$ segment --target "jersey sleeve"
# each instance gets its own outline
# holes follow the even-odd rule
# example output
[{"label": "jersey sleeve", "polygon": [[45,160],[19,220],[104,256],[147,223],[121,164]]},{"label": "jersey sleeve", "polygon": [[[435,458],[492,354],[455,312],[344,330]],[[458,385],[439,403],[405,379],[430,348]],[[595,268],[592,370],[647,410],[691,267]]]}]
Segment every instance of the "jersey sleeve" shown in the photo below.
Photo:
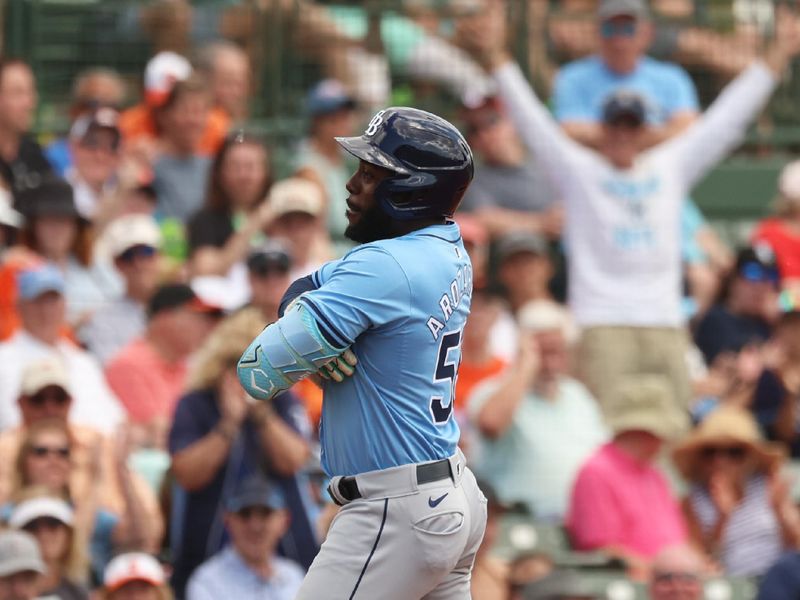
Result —
[{"label": "jersey sleeve", "polygon": [[411,297],[410,285],[407,276],[395,259],[385,250],[376,246],[364,246],[350,253],[334,266],[324,272],[325,267],[318,272],[324,280],[318,289],[304,294],[299,300],[315,317],[320,331],[328,340],[342,347],[350,346],[360,334],[368,329],[380,326],[407,315]]}]

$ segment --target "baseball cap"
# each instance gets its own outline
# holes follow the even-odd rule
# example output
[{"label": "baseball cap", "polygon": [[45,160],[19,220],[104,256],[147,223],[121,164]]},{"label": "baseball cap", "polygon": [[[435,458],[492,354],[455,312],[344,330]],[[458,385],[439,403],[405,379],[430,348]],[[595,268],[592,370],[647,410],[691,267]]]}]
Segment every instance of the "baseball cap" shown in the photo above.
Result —
[{"label": "baseball cap", "polygon": [[145,553],[139,552],[132,552],[118,555],[109,562],[105,570],[103,579],[104,591],[112,592],[133,581],[142,581],[157,587],[164,585],[166,581],[166,577],[163,568],[155,558]]},{"label": "baseball cap", "polygon": [[108,250],[111,256],[117,258],[127,250],[137,246],[147,246],[153,248],[159,248],[162,240],[161,232],[156,221],[150,214],[130,214],[119,217],[110,223],[103,235],[107,242]]},{"label": "baseball cap", "polygon": [[252,250],[247,259],[247,267],[250,272],[256,275],[264,276],[272,272],[287,273],[291,266],[291,256],[282,244],[272,241]]},{"label": "baseball cap", "polygon": [[41,390],[50,386],[58,386],[70,394],[70,386],[69,375],[63,362],[59,359],[55,357],[49,357],[31,362],[26,365],[22,373],[20,389],[22,394],[29,396],[34,395]]},{"label": "baseball cap", "polygon": [[643,124],[646,118],[646,108],[644,99],[638,94],[629,90],[618,90],[607,97],[604,102],[602,112],[603,118],[603,122],[607,124],[612,124],[623,118],[633,121],[637,126]]},{"label": "baseball cap", "polygon": [[251,476],[239,484],[229,498],[225,501],[225,509],[230,512],[238,512],[249,507],[263,507],[278,511],[286,506],[283,498],[278,489],[270,485],[268,481],[262,477],[258,476]]},{"label": "baseball cap", "polygon": [[151,298],[148,304],[147,311],[148,318],[152,318],[156,315],[162,312],[172,310],[180,307],[187,306],[198,312],[210,313],[221,312],[222,308],[214,305],[208,304],[198,296],[190,286],[183,284],[165,284],[159,288]]},{"label": "baseball cap", "polygon": [[646,431],[664,440],[672,439],[684,432],[688,427],[688,418],[677,405],[672,396],[672,389],[667,378],[661,375],[648,374],[626,376],[617,387],[614,394],[616,398],[615,406],[621,407],[607,416],[608,425],[614,433],[629,431]]},{"label": "baseball cap", "polygon": [[248,299],[247,289],[235,285],[229,277],[214,275],[207,275],[193,278],[190,283],[190,287],[202,304],[208,308],[208,312],[221,312],[228,313],[240,308],[247,303]]},{"label": "baseball cap", "polygon": [[182,81],[188,78],[192,72],[191,63],[184,57],[172,51],[162,51],[154,56],[146,65],[144,76],[145,102],[152,107],[158,107],[164,104],[177,81]]},{"label": "baseball cap", "polygon": [[602,0],[597,11],[597,16],[599,20],[603,21],[620,16],[630,16],[639,19],[645,19],[650,15],[646,3],[642,0]]},{"label": "baseball cap", "polygon": [[549,256],[549,250],[546,240],[541,236],[531,233],[521,232],[513,232],[503,237],[497,244],[496,253],[498,262],[503,262],[513,255],[524,253],[528,253],[543,256]]},{"label": "baseball cap", "polygon": [[50,175],[43,178],[38,185],[25,188],[14,192],[14,208],[20,212],[27,218],[33,218],[47,216],[79,217],[80,215],[75,205],[73,189],[71,185],[56,176]]},{"label": "baseball cap", "polygon": [[786,198],[792,200],[800,199],[800,159],[787,164],[782,170],[778,182],[778,190],[781,195]]},{"label": "baseball cap", "polygon": [[563,306],[552,300],[533,300],[524,304],[518,311],[517,321],[519,329],[527,332],[534,333],[556,330],[561,331],[567,341],[571,343],[577,341],[578,335],[577,327],[569,311]]},{"label": "baseball cap", "polygon": [[46,570],[36,539],[28,532],[13,530],[0,531],[0,577],[6,577],[18,573],[30,571],[41,574],[45,574]]},{"label": "baseball cap", "polygon": [[341,109],[354,109],[356,106],[356,102],[347,92],[343,84],[339,81],[335,79],[324,79],[311,88],[308,94],[307,101],[307,110],[310,116],[315,117],[324,115],[335,112]]},{"label": "baseball cap", "polygon": [[484,98],[478,103],[474,105],[468,105],[464,104],[459,112],[460,118],[464,125],[467,135],[472,135],[484,128],[488,126],[493,125],[505,117],[502,102],[497,96],[489,96]]},{"label": "baseball cap", "polygon": [[18,299],[23,300],[31,300],[38,297],[47,292],[56,292],[63,295],[64,289],[64,280],[60,270],[54,265],[50,263],[43,263],[34,267],[19,272],[17,276],[17,289]]},{"label": "baseball cap", "polygon": [[761,243],[748,247],[742,248],[737,255],[735,271],[737,275],[749,281],[769,281],[777,283],[780,278],[775,255],[771,247],[765,243]]},{"label": "baseball cap", "polygon": [[277,183],[271,188],[268,200],[276,217],[295,212],[300,212],[316,216],[320,214],[324,206],[323,193],[320,186],[308,180],[300,178],[288,178]]},{"label": "baseball cap", "polygon": [[119,113],[115,109],[108,107],[102,107],[92,112],[83,114],[76,119],[71,128],[69,134],[71,139],[79,140],[83,140],[93,131],[104,129],[112,132],[115,136],[117,144],[119,142],[121,135],[118,125],[119,117]]},{"label": "baseball cap", "polygon": [[56,497],[37,497],[21,502],[14,507],[8,520],[8,524],[12,527],[20,529],[39,518],[53,518],[68,526],[72,526],[74,519],[74,512],[71,506],[65,501]]}]

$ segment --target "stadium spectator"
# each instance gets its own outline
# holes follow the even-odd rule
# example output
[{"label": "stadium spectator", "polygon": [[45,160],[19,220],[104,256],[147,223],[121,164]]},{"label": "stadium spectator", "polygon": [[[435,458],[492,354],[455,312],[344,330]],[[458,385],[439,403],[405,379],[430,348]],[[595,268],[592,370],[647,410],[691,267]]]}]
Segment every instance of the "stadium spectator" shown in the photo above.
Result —
[{"label": "stadium spectator", "polygon": [[771,247],[775,255],[780,274],[782,287],[800,294],[800,161],[795,161],[786,165],[781,172],[778,184],[778,195],[774,208],[775,216],[762,220],[758,225],[750,238],[755,246],[765,243]]},{"label": "stadium spectator", "polygon": [[[143,482],[133,475],[126,465],[129,455],[124,440],[115,439],[113,445],[90,430],[69,425],[65,419],[55,416],[33,421],[20,435],[0,437],[0,447],[7,451],[15,466],[11,491],[7,498],[18,500],[24,489],[31,486],[45,490],[50,494],[69,501],[75,513],[75,530],[88,545],[94,577],[100,578],[115,549],[133,546],[157,548],[161,534],[162,522],[153,494],[143,486]],[[11,501],[2,506],[6,519],[15,506]],[[111,452],[110,456],[99,456],[100,452]],[[116,505],[113,510],[107,507],[112,503]]]},{"label": "stadium spectator", "polygon": [[292,281],[310,274],[317,270],[326,261],[331,258],[329,239],[322,222],[324,211],[324,200],[322,191],[318,184],[300,177],[293,177],[278,182],[271,188],[268,203],[272,218],[266,230],[269,237],[285,244],[292,258],[292,269],[290,275]]},{"label": "stadium spectator", "polygon": [[488,482],[478,480],[478,485],[487,500],[487,522],[483,540],[475,558],[472,572],[470,585],[471,597],[475,600],[509,600],[510,596],[509,576],[509,564],[493,556],[492,551],[496,543],[500,530],[500,521],[506,509],[506,505],[501,503],[494,489]]},{"label": "stadium spectator", "polygon": [[[617,93],[603,104],[603,135],[599,153],[582,147],[562,133],[505,51],[505,20],[501,10],[487,11],[483,31],[476,31],[473,41],[491,70],[523,140],[546,167],[565,203],[565,239],[569,252],[569,301],[582,332],[579,357],[583,377],[608,416],[614,411],[612,388],[623,374],[651,372],[666,375],[675,388],[671,398],[679,412],[689,403],[690,393],[686,361],[686,343],[680,295],[680,210],[688,190],[728,153],[744,134],[747,126],[768,99],[787,63],[800,49],[796,15],[789,13],[779,22],[775,38],[763,60],[755,63],[727,87],[703,118],[680,135],[641,153],[645,132],[645,105],[641,96],[627,92]],[[613,25],[615,29],[635,27],[635,23]]]},{"label": "stadium spectator", "polygon": [[761,581],[758,590],[757,600],[790,600],[800,595],[800,552],[794,551],[785,554],[769,569]]},{"label": "stadium spectator", "polygon": [[165,284],[154,292],[148,303],[146,313],[147,323],[143,335],[134,339],[108,362],[105,371],[109,384],[119,398],[126,411],[129,420],[143,431],[145,445],[150,447],[166,448],[166,436],[178,401],[185,388],[189,357],[199,349],[222,314],[218,307],[207,304],[196,295],[192,288],[184,284]]},{"label": "stadium spectator", "polygon": [[786,455],[781,445],[763,441],[754,420],[745,409],[733,406],[724,406],[709,414],[693,432],[674,449],[673,458],[678,469],[691,488],[683,506],[692,542],[719,561],[727,575],[748,577],[763,575],[785,550],[800,547],[800,513],[790,497],[788,483],[778,473]]},{"label": "stadium spectator", "polygon": [[23,59],[13,58],[0,59],[0,177],[5,188],[13,193],[39,185],[42,178],[53,172],[38,143],[28,133],[32,126],[38,99],[34,75],[30,66]]},{"label": "stadium spectator", "polygon": [[64,181],[51,176],[43,179],[39,186],[21,191],[15,196],[26,219],[26,223],[20,235],[20,243],[57,267],[64,275],[64,294],[67,305],[67,323],[76,328],[83,324],[96,310],[120,294],[121,284],[117,276],[109,269],[93,260],[92,235],[88,222],[82,218],[75,205],[73,189]]},{"label": "stadium spectator", "polygon": [[36,539],[28,533],[14,530],[0,531],[0,598],[7,600],[37,600],[38,596],[37,591],[45,571],[45,566]]},{"label": "stadium spectator", "polygon": [[8,340],[0,345],[0,432],[17,424],[20,416],[16,405],[26,367],[33,361],[50,357],[59,357],[64,363],[69,379],[81,383],[73,391],[73,403],[70,416],[77,424],[92,426],[105,433],[110,433],[122,419],[123,413],[118,400],[109,387],[95,358],[60,335],[65,323],[64,279],[57,268],[48,264],[43,264],[20,273],[18,280],[19,295],[18,308],[22,323],[21,329]]},{"label": "stadium spectator", "polygon": [[103,585],[98,594],[98,600],[172,600],[173,596],[167,583],[167,578],[163,568],[157,560],[150,555],[139,552],[128,552],[117,556],[109,563],[105,571],[103,579]]},{"label": "stadium spectator", "polygon": [[184,223],[201,207],[208,181],[208,175],[211,162],[209,155],[203,153],[201,147],[202,138],[211,108],[211,98],[205,81],[198,76],[192,75],[173,85],[164,101],[155,111],[155,119],[158,126],[157,148],[152,162],[154,187],[158,198],[158,214],[163,217],[172,218]]},{"label": "stadium spectator", "polygon": [[36,263],[38,259],[32,252],[15,245],[18,232],[24,221],[24,217],[10,206],[12,201],[0,198],[0,343],[12,335],[19,325],[19,319],[16,309],[16,281],[19,271],[26,267]]},{"label": "stadium spectator", "polygon": [[520,230],[550,237],[559,237],[561,228],[560,212],[556,205],[557,197],[540,165],[535,162],[522,142],[498,98],[490,98],[478,107],[462,109],[461,116],[466,128],[465,135],[475,155],[481,160],[476,166],[474,179],[464,197],[461,209],[473,212],[493,238],[499,238],[511,232]]},{"label": "stadium spectator", "polygon": [[120,149],[121,135],[117,126],[119,114],[113,109],[104,107],[78,117],[71,127],[69,136],[72,165],[65,173],[65,178],[73,187],[76,207],[80,216],[91,222],[99,213],[109,211],[104,205],[109,203],[108,197],[115,191],[120,160]]},{"label": "stadium spectator", "polygon": [[703,586],[702,576],[706,566],[703,559],[691,545],[680,545],[666,548],[657,555],[654,560],[649,585],[650,599],[655,600],[703,600],[705,596]]},{"label": "stadium spectator", "polygon": [[309,118],[309,133],[307,138],[302,141],[296,153],[297,157],[295,165],[298,175],[304,176],[319,184],[324,192],[325,207],[324,211],[327,230],[333,240],[345,250],[351,244],[345,241],[344,232],[348,224],[345,214],[347,208],[346,201],[348,194],[346,186],[352,172],[347,153],[342,150],[335,138],[353,135],[355,126],[355,100],[350,97],[340,82],[330,79],[320,82],[311,89],[308,95],[306,108]]},{"label": "stadium spectator", "polygon": [[39,593],[43,596],[52,596],[61,600],[88,600],[89,594],[85,585],[88,580],[88,560],[82,538],[76,534],[74,512],[67,502],[56,496],[51,496],[37,489],[22,490],[22,501],[14,507],[8,519],[9,526],[30,533],[36,538],[45,566],[45,573],[39,584]]},{"label": "stadium spectator", "polygon": [[195,214],[188,223],[188,236],[191,272],[196,275],[227,275],[233,266],[243,261],[253,240],[259,237],[272,218],[271,211],[264,205],[271,183],[271,169],[268,150],[259,139],[241,132],[237,132],[227,137],[214,158],[210,171],[210,177],[204,207]]},{"label": "stadium spectator", "polygon": [[89,350],[104,365],[126,345],[144,332],[146,324],[145,306],[156,290],[159,277],[161,234],[156,222],[151,216],[144,214],[129,214],[114,220],[103,233],[104,250],[110,256],[117,271],[124,281],[124,294],[106,304],[94,313],[84,327],[78,332],[81,340]]},{"label": "stadium spectator", "polygon": [[[168,100],[176,83],[188,79],[192,73],[192,66],[186,58],[169,50],[157,54],[147,63],[144,73],[144,102],[123,112],[120,118],[119,126],[125,140],[129,142],[143,143],[145,152],[152,151],[151,145],[160,134],[162,127],[157,114]],[[194,151],[206,156],[215,154],[223,142],[228,131],[229,123],[227,116],[220,110],[205,111],[200,138]]]},{"label": "stadium spectator", "polygon": [[276,555],[277,544],[288,528],[289,516],[279,492],[271,486],[262,478],[255,476],[239,484],[225,504],[224,522],[230,537],[229,545],[197,568],[188,582],[186,600],[213,600],[228,595],[245,600],[292,600],[296,596],[304,576],[304,571],[297,563]]},{"label": "stadium spectator", "polygon": [[614,434],[613,440],[598,449],[580,469],[572,493],[566,524],[574,546],[579,550],[601,550],[626,562],[632,576],[646,579],[653,558],[666,547],[685,542],[687,538],[686,528],[679,504],[673,496],[666,479],[654,465],[664,444],[685,429],[685,424],[677,418],[673,407],[672,388],[662,375],[636,375],[623,379],[617,389],[619,411],[609,416],[608,423]]},{"label": "stadium spectator", "polygon": [[465,249],[470,257],[472,265],[473,288],[482,288],[488,286],[489,272],[489,246],[490,238],[487,230],[479,220],[469,213],[461,212],[453,219],[458,223]]},{"label": "stadium spectator", "polygon": [[251,475],[263,471],[283,494],[291,515],[286,547],[280,553],[299,562],[307,568],[317,551],[312,525],[305,511],[305,490],[295,477],[308,458],[307,427],[296,399],[291,392],[280,395],[270,404],[249,402],[238,381],[236,367],[243,346],[263,329],[264,319],[248,311],[232,315],[215,329],[194,361],[188,384],[189,392],[180,399],[169,436],[169,449],[172,456],[172,468],[177,485],[173,489],[172,515],[173,587],[179,597],[183,596],[188,579],[197,566],[224,547],[226,537],[219,507],[230,498],[237,485]]},{"label": "stadium spectator", "polygon": [[752,247],[744,248],[738,253],[735,267],[729,275],[721,290],[720,299],[697,323],[694,334],[695,342],[709,365],[731,353],[735,354],[748,345],[764,343],[770,336],[771,324],[778,309],[777,288],[779,276],[774,254],[769,246],[762,244]]},{"label": "stadium spectator", "polygon": [[209,83],[213,98],[214,106],[224,112],[233,124],[240,124],[246,121],[249,114],[249,103],[251,91],[251,66],[247,53],[235,43],[227,41],[216,41],[204,47],[198,58],[198,69],[204,76]]},{"label": "stadium spectator", "polygon": [[280,243],[270,242],[252,250],[247,259],[248,279],[251,292],[250,305],[258,310],[266,323],[276,320],[281,301],[291,282],[289,275],[292,264],[291,258],[288,252]]},{"label": "stadium spectator", "polygon": [[637,140],[640,149],[646,149],[665,141],[686,129],[698,117],[699,105],[694,85],[686,72],[679,66],[658,61],[645,55],[653,34],[653,27],[645,0],[600,0],[597,12],[597,28],[599,32],[599,53],[563,66],[554,83],[553,103],[556,117],[566,133],[582,144],[599,149],[604,142],[603,119],[603,107],[607,98],[620,90],[635,92],[643,98],[647,111],[644,130]]},{"label": "stadium spectator", "polygon": [[518,317],[520,346],[518,356],[504,375],[480,386],[469,399],[469,413],[480,434],[475,453],[475,471],[495,487],[500,498],[507,503],[522,503],[537,519],[561,521],[565,515],[571,490],[579,469],[608,436],[596,403],[584,386],[567,375],[569,360],[570,319],[566,309],[548,301],[534,301],[520,308]]},{"label": "stadium spectator", "polygon": [[[122,107],[126,96],[126,86],[121,76],[114,70],[102,67],[92,67],[78,74],[73,83],[72,88],[71,103],[69,109],[69,120],[71,125],[82,116],[92,113],[103,107],[107,107],[117,111]],[[48,145],[45,150],[45,155],[54,170],[59,176],[64,177],[73,163],[73,159],[68,138],[59,138]]]},{"label": "stadium spectator", "polygon": [[784,443],[793,458],[800,458],[800,406],[797,400],[800,389],[800,312],[795,310],[784,314],[778,320],[771,343],[774,351],[773,358],[760,375],[751,399],[747,404],[767,438]]}]

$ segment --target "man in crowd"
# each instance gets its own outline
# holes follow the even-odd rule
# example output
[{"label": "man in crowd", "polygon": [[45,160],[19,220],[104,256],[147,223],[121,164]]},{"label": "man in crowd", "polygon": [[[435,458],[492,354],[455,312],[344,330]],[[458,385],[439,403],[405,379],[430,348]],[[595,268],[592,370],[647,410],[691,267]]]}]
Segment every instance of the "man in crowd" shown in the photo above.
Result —
[{"label": "man in crowd", "polygon": [[0,600],[37,600],[39,584],[46,570],[36,539],[28,533],[14,530],[0,531]]},{"label": "man in crowd", "polygon": [[474,153],[480,160],[476,166],[474,180],[465,195],[462,209],[472,211],[488,230],[492,237],[499,238],[511,232],[520,230],[556,238],[560,233],[560,212],[556,205],[557,197],[546,175],[533,159],[523,144],[498,98],[490,98],[479,106],[463,110],[462,116],[466,129],[466,137]]},{"label": "man in crowd", "polygon": [[149,214],[131,214],[120,217],[111,223],[103,235],[104,246],[113,261],[114,266],[124,281],[125,290],[122,296],[108,303],[93,314],[88,322],[80,331],[80,338],[92,352],[104,365],[125,346],[143,333],[146,326],[146,314],[145,307],[155,291],[158,283],[161,236],[157,223]]},{"label": "man in crowd", "polygon": [[224,520],[231,541],[223,550],[201,565],[191,577],[187,590],[187,600],[214,600],[227,596],[245,600],[294,600],[305,573],[297,563],[276,555],[277,542],[286,533],[289,522],[289,515],[279,491],[271,486],[262,478],[255,476],[242,482],[226,502]]},{"label": "man in crowd", "polygon": [[651,600],[703,600],[704,592],[702,577],[705,567],[704,560],[693,547],[686,545],[678,545],[665,548],[654,558],[650,579],[649,588]]},{"label": "man in crowd", "polygon": [[71,416],[76,423],[92,426],[105,433],[111,433],[123,418],[123,412],[118,400],[109,387],[95,358],[61,335],[65,325],[64,281],[60,271],[53,265],[42,263],[21,272],[17,278],[18,290],[18,311],[23,326],[10,339],[0,345],[0,431],[20,422],[16,404],[22,374],[27,364],[35,360],[52,356],[60,356],[64,361],[70,379],[82,382],[74,391],[74,404]]},{"label": "man in crowd", "polygon": [[29,65],[21,59],[7,58],[0,61],[0,176],[6,189],[18,191],[39,185],[43,176],[51,173],[51,168],[40,146],[28,133],[32,126],[37,103],[37,94],[34,75]]},{"label": "man in crowd", "polygon": [[251,91],[251,67],[249,58],[244,50],[234,43],[226,41],[217,41],[205,47],[199,56],[198,69],[204,76],[209,83],[211,90],[215,107],[226,115],[233,124],[241,124],[245,122],[249,113],[249,103]]},{"label": "man in crowd", "polygon": [[487,382],[478,388],[469,399],[469,413],[480,434],[476,450],[476,472],[493,485],[505,503],[523,503],[531,513],[542,519],[562,520],[566,512],[570,492],[578,470],[584,462],[608,437],[595,401],[581,383],[567,376],[569,362],[568,344],[571,322],[565,309],[547,300],[527,304],[519,313],[520,347],[516,360],[502,377]]},{"label": "man in crowd", "polygon": [[147,324],[143,335],[133,340],[111,359],[105,370],[109,384],[120,399],[130,420],[144,429],[150,442],[156,447],[164,448],[166,437],[176,405],[185,387],[188,357],[199,348],[221,315],[220,309],[203,302],[190,287],[183,284],[167,284],[158,289],[152,296],[147,305]]},{"label": "man in crowd", "polygon": [[249,285],[251,292],[250,305],[259,310],[266,322],[271,322],[277,319],[278,311],[282,297],[291,282],[289,275],[291,268],[292,262],[289,254],[281,244],[272,242],[253,250],[248,257],[247,263]]}]

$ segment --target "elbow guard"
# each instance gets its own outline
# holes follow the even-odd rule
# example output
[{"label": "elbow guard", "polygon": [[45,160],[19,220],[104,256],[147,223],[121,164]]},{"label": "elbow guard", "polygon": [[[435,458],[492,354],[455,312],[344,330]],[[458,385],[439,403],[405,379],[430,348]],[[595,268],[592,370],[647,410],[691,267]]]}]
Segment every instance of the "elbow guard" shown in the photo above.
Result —
[{"label": "elbow guard", "polygon": [[241,385],[252,397],[268,401],[278,393],[289,388],[298,381],[316,372],[325,364],[340,355],[345,349],[332,346],[320,332],[313,316],[301,303],[290,309],[285,315],[276,322],[271,324],[254,340],[243,354],[238,363],[238,375]]}]

